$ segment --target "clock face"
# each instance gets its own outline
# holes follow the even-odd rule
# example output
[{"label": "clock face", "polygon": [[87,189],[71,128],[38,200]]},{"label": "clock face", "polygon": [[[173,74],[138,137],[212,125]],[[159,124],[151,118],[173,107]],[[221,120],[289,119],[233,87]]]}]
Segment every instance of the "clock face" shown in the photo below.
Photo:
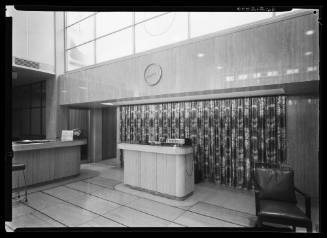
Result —
[{"label": "clock face", "polygon": [[144,78],[147,84],[151,86],[153,86],[159,83],[160,80],[162,75],[162,70],[160,66],[156,64],[151,64],[147,66],[144,72]]}]

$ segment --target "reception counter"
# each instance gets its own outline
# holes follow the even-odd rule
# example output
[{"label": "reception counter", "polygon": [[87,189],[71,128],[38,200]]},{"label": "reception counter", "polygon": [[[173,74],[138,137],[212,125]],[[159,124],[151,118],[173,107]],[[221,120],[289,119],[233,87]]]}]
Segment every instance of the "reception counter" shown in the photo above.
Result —
[{"label": "reception counter", "polygon": [[[21,144],[13,142],[12,147],[14,154],[13,163],[23,163],[27,166],[25,172],[27,185],[31,185],[43,183],[79,174],[80,172],[81,146],[87,144],[87,140],[77,140],[75,141],[57,141],[41,143]],[[12,177],[12,187],[13,189],[18,187],[18,178],[19,180],[19,186],[23,186],[24,182],[22,174],[19,172],[13,172]]]},{"label": "reception counter", "polygon": [[194,187],[194,176],[193,153],[192,147],[188,146],[176,147],[172,146],[150,145],[128,144],[122,143],[117,146],[123,151],[124,167],[124,184],[125,184],[133,188],[159,195],[174,199],[183,200],[193,193]]}]

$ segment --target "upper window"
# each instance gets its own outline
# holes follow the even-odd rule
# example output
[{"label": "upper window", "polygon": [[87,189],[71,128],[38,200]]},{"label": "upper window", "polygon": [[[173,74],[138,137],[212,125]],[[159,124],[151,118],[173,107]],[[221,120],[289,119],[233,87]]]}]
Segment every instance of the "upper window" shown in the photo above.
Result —
[{"label": "upper window", "polygon": [[187,39],[188,30],[187,25],[187,13],[174,12],[157,17],[141,23],[136,25],[135,30],[135,51],[136,53],[144,51],[166,45],[185,40]]},{"label": "upper window", "polygon": [[71,70],[141,52],[182,41],[195,37],[212,33],[269,18],[279,15],[291,12],[298,11],[298,8],[291,11],[281,12],[180,12],[75,12],[67,12],[65,29],[66,45],[65,49],[66,59],[66,70]]},{"label": "upper window", "polygon": [[254,13],[250,12],[241,13],[235,12],[192,12],[190,15],[190,25],[191,27],[190,32],[191,37],[195,37],[223,30],[237,26],[242,25],[253,22],[263,19],[272,17],[272,12],[258,12]]},{"label": "upper window", "polygon": [[95,13],[93,12],[67,12],[66,15],[66,26],[69,26],[89,16]]},{"label": "upper window", "polygon": [[66,35],[66,45],[67,49],[71,48],[86,42],[94,39],[94,16],[86,19],[82,21],[67,28]]},{"label": "upper window", "polygon": [[91,42],[71,49],[67,51],[66,50],[66,55],[67,69],[68,71],[95,64],[94,47],[94,43],[93,41]]},{"label": "upper window", "polygon": [[138,23],[143,21],[148,20],[157,16],[164,15],[162,14],[167,14],[167,12],[135,12],[135,23]]},{"label": "upper window", "polygon": [[133,26],[133,13],[131,12],[104,12],[102,13],[98,13],[96,16],[96,37],[99,37],[109,33],[111,33],[129,26]]},{"label": "upper window", "polygon": [[111,34],[107,36],[100,38],[96,40],[96,63],[99,63],[108,60],[119,58],[124,56],[131,55],[133,52],[132,29],[133,28],[128,28],[118,32],[115,34]]}]

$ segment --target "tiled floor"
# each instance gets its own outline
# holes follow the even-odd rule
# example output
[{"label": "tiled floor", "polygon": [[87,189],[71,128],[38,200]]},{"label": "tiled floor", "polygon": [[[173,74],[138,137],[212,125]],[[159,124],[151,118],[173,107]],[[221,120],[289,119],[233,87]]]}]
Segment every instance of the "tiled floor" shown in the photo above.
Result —
[{"label": "tiled floor", "polygon": [[[13,230],[19,227],[195,227],[253,227],[256,220],[254,204],[254,197],[252,192],[232,189],[208,183],[197,184],[193,195],[188,199],[188,206],[183,206],[179,203],[169,202],[168,199],[156,198],[152,196],[141,197],[141,193],[128,193],[114,188],[121,186],[123,179],[123,170],[116,163],[115,159],[92,164],[82,164],[81,169],[81,175],[75,178],[29,189],[28,202],[13,202],[13,222],[6,222],[6,230]],[[317,224],[317,208],[313,207],[312,212],[313,222]]]}]

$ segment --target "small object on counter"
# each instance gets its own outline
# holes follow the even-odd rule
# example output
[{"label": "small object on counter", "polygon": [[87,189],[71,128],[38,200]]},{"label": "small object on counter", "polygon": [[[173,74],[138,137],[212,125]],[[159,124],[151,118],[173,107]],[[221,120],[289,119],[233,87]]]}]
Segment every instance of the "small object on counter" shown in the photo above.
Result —
[{"label": "small object on counter", "polygon": [[73,141],[73,130],[62,130],[61,139],[61,141]]}]

